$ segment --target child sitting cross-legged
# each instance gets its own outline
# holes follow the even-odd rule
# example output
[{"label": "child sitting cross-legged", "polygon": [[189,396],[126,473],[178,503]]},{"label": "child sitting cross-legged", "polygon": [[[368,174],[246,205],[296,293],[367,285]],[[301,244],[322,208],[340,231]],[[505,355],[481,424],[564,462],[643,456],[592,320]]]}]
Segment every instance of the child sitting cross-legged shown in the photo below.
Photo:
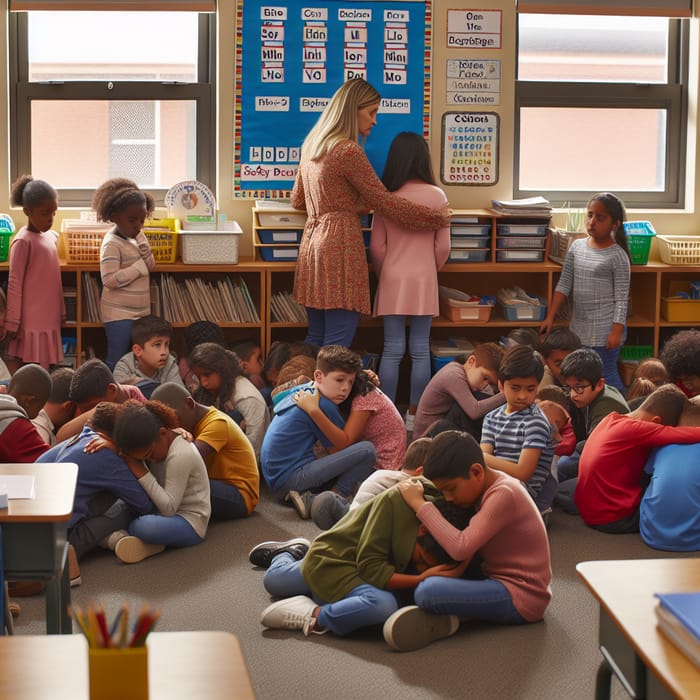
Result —
[{"label": "child sitting cross-legged", "polygon": [[[397,595],[408,593],[427,577],[459,576],[462,570],[441,548],[418,521],[397,490],[391,487],[351,513],[333,528],[319,535],[311,545],[301,538],[285,542],[265,542],[254,548],[249,555],[251,563],[267,568],[263,582],[266,589],[272,596],[284,598],[266,607],[260,621],[267,628],[301,630],[306,634],[330,631],[339,636],[345,636],[360,628],[383,623],[399,606]],[[466,526],[473,512],[441,500],[436,506],[453,525],[460,529]],[[424,484],[426,496],[431,499],[438,498],[438,492],[427,480]],[[441,637],[457,630],[443,630]]]},{"label": "child sitting cross-legged", "polygon": [[450,556],[465,566],[479,555],[482,577],[428,577],[414,591],[415,606],[402,607],[384,623],[384,638],[390,646],[399,651],[413,650],[455,631],[460,621],[515,625],[541,621],[551,598],[551,568],[549,544],[545,527],[535,505],[520,481],[489,467],[479,447],[470,435],[457,431],[448,431],[435,437],[424,463],[424,474],[448,501],[464,508],[475,507],[476,513],[464,529],[448,522],[434,505],[424,498],[425,484],[417,479],[404,480],[396,488],[423,524]]},{"label": "child sitting cross-legged", "polygon": [[557,483],[550,470],[555,448],[550,439],[551,427],[547,418],[536,404],[537,391],[544,372],[544,366],[539,354],[529,346],[521,345],[507,350],[499,369],[499,383],[505,396],[506,404],[485,415],[482,431],[481,446],[487,466],[503,471],[521,480],[543,514],[548,512],[555,494]]},{"label": "child sitting cross-legged", "polygon": [[[372,472],[376,459],[375,447],[368,441],[357,442],[326,456],[317,458],[314,452],[314,445],[319,440],[326,449],[331,443],[306,412],[298,407],[291,394],[275,405],[275,415],[264,437],[261,452],[261,466],[263,475],[271,490],[292,504],[303,519],[309,519],[313,492],[330,483],[334,491],[346,498],[354,495],[358,484]],[[313,384],[304,385],[298,390],[308,392],[319,392],[319,407],[335,426],[342,427],[344,422],[337,408],[349,395],[357,374],[362,368],[360,357],[343,346],[331,345],[321,348],[318,354]]]}]

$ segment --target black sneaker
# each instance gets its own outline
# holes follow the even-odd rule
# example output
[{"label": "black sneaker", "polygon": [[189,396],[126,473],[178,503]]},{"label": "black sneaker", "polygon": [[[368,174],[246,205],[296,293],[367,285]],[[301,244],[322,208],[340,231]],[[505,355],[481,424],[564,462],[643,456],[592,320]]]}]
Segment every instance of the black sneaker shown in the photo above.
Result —
[{"label": "black sneaker", "polygon": [[294,507],[301,518],[307,520],[311,518],[311,506],[314,499],[315,495],[308,491],[299,492],[295,490],[290,490],[285,498],[285,501],[291,502]]},{"label": "black sneaker", "polygon": [[288,552],[293,556],[295,560],[301,560],[306,554],[310,546],[310,541],[304,538],[296,538],[286,541],[268,541],[261,543],[253,548],[249,553],[249,561],[255,566],[267,569],[275,556],[283,552]]}]

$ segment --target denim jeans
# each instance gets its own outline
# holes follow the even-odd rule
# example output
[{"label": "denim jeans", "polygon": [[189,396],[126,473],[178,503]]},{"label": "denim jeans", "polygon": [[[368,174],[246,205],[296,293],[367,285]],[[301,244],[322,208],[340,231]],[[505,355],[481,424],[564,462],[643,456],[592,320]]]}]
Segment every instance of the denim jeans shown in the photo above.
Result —
[{"label": "denim jeans", "polygon": [[627,390],[620,377],[617,364],[620,352],[620,348],[612,349],[608,349],[604,347],[593,347],[592,349],[599,355],[603,363],[603,373],[606,383],[616,388],[624,395]]},{"label": "denim jeans", "polygon": [[315,489],[332,482],[334,490],[342,496],[349,497],[353,496],[361,482],[373,472],[376,459],[376,452],[373,444],[367,441],[362,441],[351,445],[337,452],[313,461],[298,469],[294,470],[283,486],[278,489],[279,495],[283,496],[292,489],[301,492]]},{"label": "denim jeans", "polygon": [[420,583],[415,590],[415,601],[418,606],[431,613],[457,615],[462,621],[480,621],[501,624],[523,624],[527,623],[514,606],[509,592],[503,584],[493,579],[470,580],[462,578],[456,579],[432,575]]},{"label": "denim jeans", "polygon": [[308,333],[305,341],[319,346],[332,345],[340,345],[349,348],[353,341],[360,317],[358,312],[341,309],[318,309],[310,307],[306,307],[308,322]]},{"label": "denim jeans", "polygon": [[384,315],[384,346],[379,371],[383,392],[393,401],[395,401],[399,378],[399,367],[406,350],[406,319],[409,318],[409,352],[411,359],[410,395],[409,402],[410,406],[416,406],[431,376],[430,353],[430,332],[432,320],[431,316]]},{"label": "denim jeans", "polygon": [[184,547],[200,544],[203,540],[183,517],[178,515],[169,516],[157,515],[143,515],[132,521],[128,528],[129,534],[138,537],[145,542],[153,544],[163,544],[169,547]]},{"label": "denim jeans", "polygon": [[229,483],[218,479],[210,479],[211,509],[211,518],[219,520],[227,520],[245,517],[248,515],[246,504],[244,499],[236,487]]},{"label": "denim jeans", "polygon": [[266,572],[263,581],[265,589],[274,597],[286,598],[297,595],[312,596],[321,608],[317,623],[339,636],[345,636],[362,627],[382,624],[399,606],[394,594],[367,584],[362,584],[354,588],[344,598],[332,603],[314,597],[301,572],[302,561],[297,561],[287,552],[283,552],[272,559],[272,563]]},{"label": "denim jeans", "polygon": [[133,321],[129,319],[125,320],[113,321],[104,323],[104,328],[107,341],[107,353],[105,361],[110,370],[113,370],[118,361],[131,350],[132,345],[131,336]]}]

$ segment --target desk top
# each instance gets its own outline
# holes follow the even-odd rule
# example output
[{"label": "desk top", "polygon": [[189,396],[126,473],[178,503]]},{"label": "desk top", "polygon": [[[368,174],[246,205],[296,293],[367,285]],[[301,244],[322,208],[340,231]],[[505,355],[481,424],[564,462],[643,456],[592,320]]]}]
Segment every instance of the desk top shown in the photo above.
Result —
[{"label": "desk top", "polygon": [[[210,700],[254,700],[255,696],[238,639],[232,634],[223,631],[155,632],[148,637],[149,669],[149,700],[190,700],[195,697]],[[10,697],[14,700],[37,700],[45,697],[54,700],[88,700],[88,653],[85,638],[78,634],[41,636],[27,635],[0,637],[0,697]]]},{"label": "desk top", "polygon": [[680,698],[700,698],[700,671],[657,629],[654,609],[657,602],[654,593],[687,592],[700,591],[700,558],[678,558],[674,559],[652,559],[613,561],[594,561],[579,563],[576,568],[580,577],[644,662],[673,694]]},{"label": "desk top", "polygon": [[7,509],[0,509],[0,522],[56,522],[69,520],[72,514],[78,469],[75,463],[35,463],[31,464],[0,464],[0,474],[18,474],[35,476],[35,499],[13,499],[9,500]]}]

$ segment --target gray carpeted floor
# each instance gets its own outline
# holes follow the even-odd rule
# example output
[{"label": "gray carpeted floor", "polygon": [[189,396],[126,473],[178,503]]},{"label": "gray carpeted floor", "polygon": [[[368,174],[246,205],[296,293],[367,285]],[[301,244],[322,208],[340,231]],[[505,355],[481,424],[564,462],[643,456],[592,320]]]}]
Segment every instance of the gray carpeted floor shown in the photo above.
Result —
[{"label": "gray carpeted floor", "polygon": [[[517,628],[476,627],[464,625],[456,635],[417,652],[397,654],[384,645],[379,629],[342,639],[329,635],[304,637],[301,633],[263,630],[259,623],[260,612],[270,601],[261,584],[262,573],[248,563],[247,552],[260,541],[300,536],[311,538],[318,532],[312,522],[300,520],[293,509],[274,503],[265,495],[255,515],[244,521],[213,524],[204,544],[184,550],[171,550],[136,565],[123,565],[110,553],[102,552],[82,562],[83,586],[73,589],[73,601],[81,605],[99,600],[112,615],[125,600],[137,609],[143,601],[162,609],[158,630],[220,629],[235,632],[241,640],[257,696],[262,700],[288,700],[292,698],[345,698],[420,700],[435,698],[588,700],[593,698],[595,672],[601,657],[597,649],[597,605],[575,573],[576,562],[598,559],[653,558],[674,556],[647,548],[638,535],[610,536],[586,528],[579,519],[555,510],[549,528],[554,572],[553,599],[543,623]],[[43,597],[21,598],[22,612],[16,623],[16,634],[40,634],[45,631]],[[620,686],[614,687],[614,698],[625,697]]]}]

